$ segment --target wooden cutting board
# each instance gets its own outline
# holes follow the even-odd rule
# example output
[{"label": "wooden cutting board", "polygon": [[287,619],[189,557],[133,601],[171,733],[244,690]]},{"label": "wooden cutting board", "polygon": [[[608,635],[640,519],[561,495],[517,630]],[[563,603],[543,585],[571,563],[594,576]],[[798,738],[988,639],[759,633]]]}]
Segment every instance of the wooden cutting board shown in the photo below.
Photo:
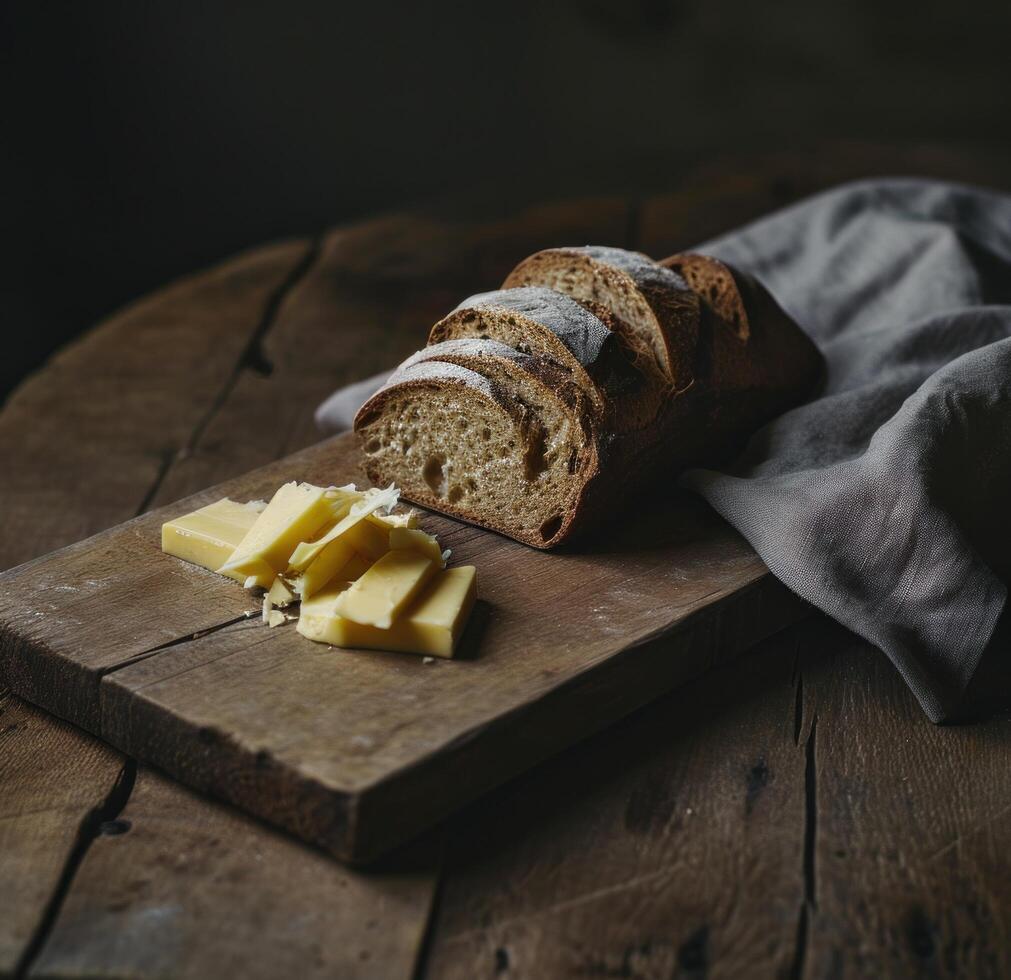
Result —
[{"label": "wooden cutting board", "polygon": [[453,551],[451,562],[478,566],[480,600],[456,660],[427,662],[413,655],[333,649],[306,641],[291,624],[270,630],[261,623],[257,601],[234,582],[160,553],[161,522],[226,495],[241,500],[269,497],[283,481],[296,479],[325,484],[366,483],[353,438],[341,436],[0,575],[0,673],[17,694],[104,738],[118,748],[352,862],[367,861],[423,830],[456,807],[801,617],[805,606],[778,583],[743,539],[699,501],[676,493],[650,507],[636,506],[594,543],[577,551],[544,553],[436,514],[424,514],[422,523]]}]

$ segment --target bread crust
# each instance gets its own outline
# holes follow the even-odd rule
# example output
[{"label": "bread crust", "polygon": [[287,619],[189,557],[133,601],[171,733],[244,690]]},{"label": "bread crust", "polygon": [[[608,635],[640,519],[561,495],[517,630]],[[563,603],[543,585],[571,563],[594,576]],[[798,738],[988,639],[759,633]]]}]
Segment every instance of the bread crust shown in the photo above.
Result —
[{"label": "bread crust", "polygon": [[550,358],[569,371],[587,393],[601,419],[606,414],[607,399],[614,399],[633,389],[640,380],[627,358],[617,336],[597,315],[563,294],[543,287],[522,287],[516,289],[500,290],[474,295],[465,300],[453,311],[433,326],[428,339],[429,345],[461,337],[480,337],[503,325],[511,332],[521,332],[530,338],[515,345],[521,352]]},{"label": "bread crust", "polygon": [[459,338],[430,345],[409,356],[397,370],[408,369],[417,364],[436,362],[455,364],[482,375],[501,389],[505,386],[488,375],[488,369],[497,365],[525,376],[529,382],[560,401],[566,407],[588,439],[595,439],[599,421],[588,393],[571,375],[549,358],[525,353],[494,340],[483,338]]},{"label": "bread crust", "polygon": [[[671,391],[681,390],[693,382],[692,365],[698,340],[698,298],[679,274],[658,264],[642,253],[602,246],[578,246],[548,249],[537,253],[520,262],[503,283],[504,290],[525,285],[551,285],[583,301],[599,303],[617,315],[613,329],[621,336],[640,371]],[[622,308],[637,307],[637,316],[623,315],[609,304],[617,297]]]},{"label": "bread crust", "polygon": [[616,331],[610,328],[615,319],[600,306],[580,303],[552,289],[534,286],[499,290],[468,297],[451,313],[433,326],[428,341],[430,345],[461,337],[510,337],[509,342],[519,350],[551,359],[567,370],[588,393],[602,429],[622,433],[652,426],[665,396],[653,379],[646,377],[634,367]]}]

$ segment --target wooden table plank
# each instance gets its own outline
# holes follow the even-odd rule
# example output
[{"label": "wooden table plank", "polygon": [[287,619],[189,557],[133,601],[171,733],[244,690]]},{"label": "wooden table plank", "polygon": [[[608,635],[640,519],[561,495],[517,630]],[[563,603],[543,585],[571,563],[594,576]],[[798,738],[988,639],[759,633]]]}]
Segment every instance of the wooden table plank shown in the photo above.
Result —
[{"label": "wooden table plank", "polygon": [[834,625],[824,631],[822,655],[802,663],[805,731],[814,747],[808,766],[811,847],[808,888],[808,946],[804,976],[819,977],[837,973],[841,963],[847,976],[1007,977],[1011,971],[1011,716],[1008,712],[983,724],[939,727],[930,724],[896,671],[881,653]]},{"label": "wooden table plank", "polygon": [[492,976],[738,977],[790,975],[803,896],[804,750],[794,742],[796,694],[794,670],[798,647],[812,631],[805,624],[759,645],[735,664],[713,672],[525,776],[452,820],[448,835],[447,870],[426,975],[441,978]]},{"label": "wooden table plank", "polygon": [[62,886],[68,861],[77,860],[76,850],[98,831],[104,818],[115,813],[119,802],[114,791],[124,766],[124,757],[104,744],[22,702],[0,689],[0,893],[3,897],[0,919],[0,976],[12,975],[38,933],[50,904]]},{"label": "wooden table plank", "polygon": [[272,832],[232,809],[204,801],[144,766],[113,832],[96,839],[79,869],[57,923],[30,975],[41,977],[143,977],[204,978],[237,974],[247,978],[305,977],[390,978],[409,977],[427,922],[438,852],[427,840],[401,856],[392,870],[360,875],[279,833]]}]

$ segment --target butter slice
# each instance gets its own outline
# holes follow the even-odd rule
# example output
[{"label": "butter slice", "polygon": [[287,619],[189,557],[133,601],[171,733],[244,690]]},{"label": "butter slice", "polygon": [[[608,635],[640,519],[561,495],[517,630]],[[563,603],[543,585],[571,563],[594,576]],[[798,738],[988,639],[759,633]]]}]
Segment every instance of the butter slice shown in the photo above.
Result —
[{"label": "butter slice", "polygon": [[388,630],[402,611],[419,593],[440,567],[430,559],[414,551],[391,550],[379,559],[336,600],[335,611],[340,616],[360,624]]},{"label": "butter slice", "polygon": [[342,582],[352,582],[356,580],[367,571],[372,564],[370,560],[357,553],[356,552],[340,572],[338,578]]},{"label": "butter slice", "polygon": [[360,522],[348,531],[348,538],[357,552],[371,562],[376,561],[391,549],[390,539],[391,533],[391,526],[384,523],[381,517],[371,514],[369,518]]},{"label": "butter slice", "polygon": [[[397,503],[399,491],[392,486],[383,490],[371,490],[361,495],[361,497],[339,521],[324,534],[314,539],[307,537],[301,539],[288,558],[288,567],[293,571],[302,572],[321,555],[324,550],[340,541],[343,546],[349,544],[344,538],[348,531],[377,510],[390,508]],[[347,554],[334,568],[339,568],[349,556]]]},{"label": "butter slice", "polygon": [[341,566],[330,562],[335,556],[337,563],[346,551],[337,551],[333,545],[331,550],[325,552],[299,576],[293,580],[293,588],[300,598],[307,599],[316,594],[332,582],[340,582],[345,584],[358,578],[370,567],[371,561],[352,549],[347,550],[347,559]]},{"label": "butter slice", "polygon": [[341,647],[402,651],[447,658],[452,657],[476,599],[476,569],[472,566],[459,566],[439,572],[418,598],[388,630],[353,622],[341,616],[336,610],[339,600],[347,592],[343,586],[332,586],[302,604],[297,630],[311,640]]},{"label": "butter slice", "polygon": [[[260,501],[244,504],[226,498],[163,524],[161,542],[163,552],[213,571],[217,570],[230,559],[236,548],[256,522],[266,505]],[[242,583],[245,578],[245,574],[228,572],[228,576]]]},{"label": "butter slice", "polygon": [[434,536],[422,530],[397,527],[390,530],[389,539],[389,549],[412,550],[429,558],[440,568],[445,566],[442,550]]},{"label": "butter slice", "polygon": [[220,568],[222,574],[239,573],[244,579],[253,578],[256,585],[266,588],[270,586],[277,575],[286,570],[289,555],[300,542],[310,539],[326,525],[334,520],[334,508],[340,506],[325,489],[302,483],[289,482],[281,487],[235,550],[229,561]]}]

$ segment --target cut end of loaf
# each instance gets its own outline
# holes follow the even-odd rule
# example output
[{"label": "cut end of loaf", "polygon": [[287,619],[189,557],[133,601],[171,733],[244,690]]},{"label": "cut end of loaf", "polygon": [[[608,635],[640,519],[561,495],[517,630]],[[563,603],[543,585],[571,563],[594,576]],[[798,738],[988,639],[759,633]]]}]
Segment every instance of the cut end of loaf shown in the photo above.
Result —
[{"label": "cut end of loaf", "polygon": [[727,325],[740,340],[747,341],[750,333],[750,327],[745,304],[731,269],[715,258],[697,253],[679,253],[662,261],[661,265],[679,274],[699,297],[702,304],[713,312],[721,322]]}]

